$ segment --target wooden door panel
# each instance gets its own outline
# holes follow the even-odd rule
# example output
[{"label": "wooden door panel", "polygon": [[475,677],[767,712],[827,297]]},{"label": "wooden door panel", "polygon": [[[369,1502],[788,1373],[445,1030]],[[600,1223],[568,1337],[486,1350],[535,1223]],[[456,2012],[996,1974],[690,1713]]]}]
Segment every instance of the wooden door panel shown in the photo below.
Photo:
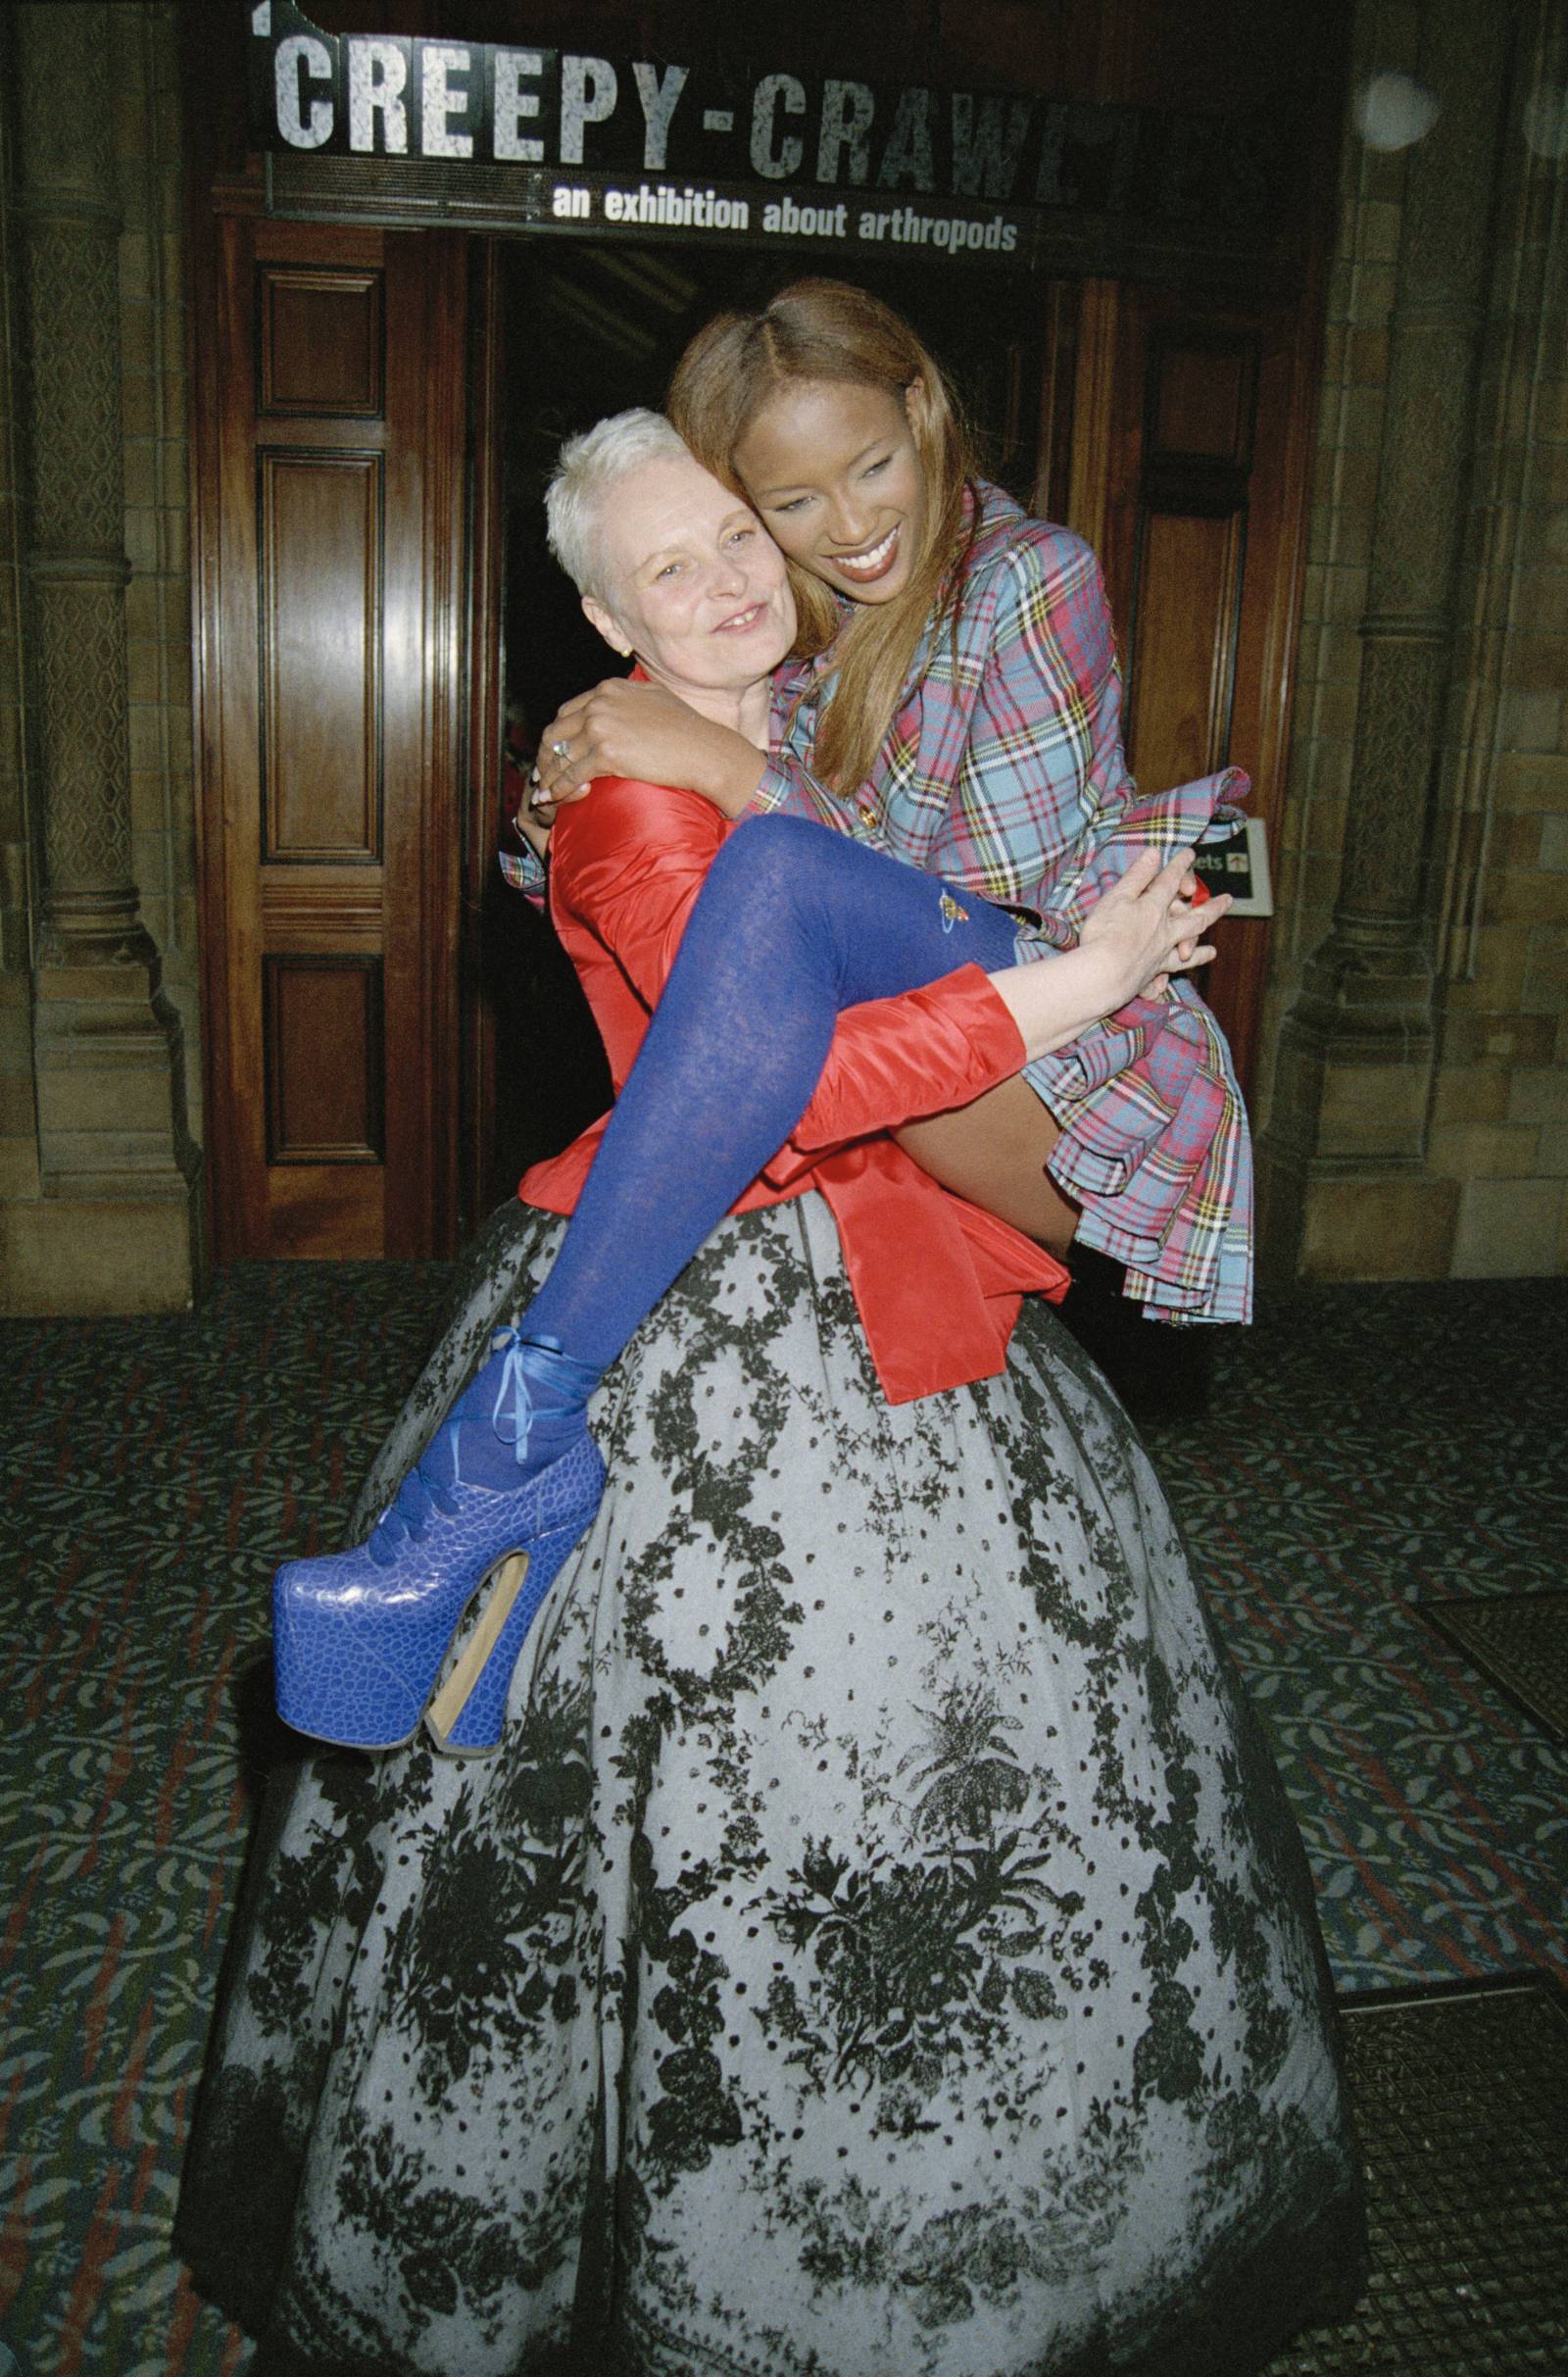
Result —
[{"label": "wooden door panel", "polygon": [[263,670],[264,829],[263,864],[355,858],[377,865],[380,858],[380,621],[382,610],[382,468],[378,454],[264,452],[258,454]]},{"label": "wooden door panel", "polygon": [[1254,341],[1250,334],[1222,340],[1196,338],[1166,331],[1152,338],[1147,370],[1149,386],[1150,464],[1227,462],[1245,468],[1250,451],[1255,365]]},{"label": "wooden door panel", "polygon": [[1149,512],[1142,522],[1135,604],[1138,630],[1135,661],[1128,689],[1127,722],[1129,743],[1136,741],[1150,784],[1164,786],[1200,777],[1223,766],[1230,741],[1237,611],[1245,555],[1244,518]]},{"label": "wooden door panel", "polygon": [[355,1168],[339,1164],[272,1167],[268,1178],[268,1254],[278,1259],[376,1260],[387,1253],[386,1171],[383,1165]]},{"label": "wooden door panel", "polygon": [[462,243],[439,235],[269,223],[237,215],[220,221],[215,253],[217,354],[200,386],[198,434],[214,449],[198,529],[209,601],[202,665],[209,967],[221,970],[209,1062],[215,1228],[220,1255],[409,1255],[447,1252],[453,1231],[457,835],[456,638],[462,552]]},{"label": "wooden door panel", "polygon": [[257,274],[261,315],[259,410],[263,415],[378,419],[382,415],[384,378],[383,275],[379,271],[313,270],[304,266],[263,265]]},{"label": "wooden door panel", "polygon": [[[1222,305],[1191,294],[1101,283],[1086,283],[1072,484],[1088,497],[1091,473],[1077,457],[1095,458],[1098,518],[1072,524],[1098,532],[1123,659],[1127,756],[1142,786],[1152,792],[1237,764],[1252,777],[1251,810],[1273,834],[1278,819],[1289,715],[1290,660],[1298,597],[1310,418],[1310,322],[1303,304]],[[1219,958],[1200,985],[1230,1036],[1244,1088],[1251,1079],[1266,974],[1268,920],[1236,918],[1222,929]]]},{"label": "wooden door panel", "polygon": [[307,954],[323,943],[339,953],[377,953],[382,947],[382,890],[379,870],[352,864],[342,867],[301,865],[264,870],[260,885],[262,935],[269,952]]},{"label": "wooden door panel", "polygon": [[264,1037],[267,1054],[268,1164],[381,1164],[385,1155],[383,1091],[382,970],[378,956],[268,955],[264,961]]}]

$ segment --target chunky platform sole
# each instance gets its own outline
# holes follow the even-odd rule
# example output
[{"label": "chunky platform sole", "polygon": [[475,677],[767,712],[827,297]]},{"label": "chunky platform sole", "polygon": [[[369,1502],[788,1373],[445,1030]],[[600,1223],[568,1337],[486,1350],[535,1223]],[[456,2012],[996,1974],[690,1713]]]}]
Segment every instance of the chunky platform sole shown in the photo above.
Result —
[{"label": "chunky platform sole", "polygon": [[[277,1708],[286,1723],[319,1741],[373,1751],[407,1744],[425,1716],[437,1745],[469,1754],[493,1749],[499,1740],[513,1669],[533,1615],[599,1507],[606,1470],[587,1434],[515,1495],[459,1486],[456,1511],[405,1546],[394,1567],[378,1566],[365,1546],[331,1558],[284,1564],[274,1580],[274,1659]],[[445,1684],[437,1683],[454,1638],[478,1604],[478,1620]]]}]

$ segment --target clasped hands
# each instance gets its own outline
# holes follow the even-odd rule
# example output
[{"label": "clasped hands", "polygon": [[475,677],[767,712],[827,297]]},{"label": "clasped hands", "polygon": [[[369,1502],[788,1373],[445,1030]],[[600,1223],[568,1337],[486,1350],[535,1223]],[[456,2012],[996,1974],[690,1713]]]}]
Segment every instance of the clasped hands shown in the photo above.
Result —
[{"label": "clasped hands", "polygon": [[1079,948],[1102,956],[1111,974],[1138,984],[1138,995],[1157,1000],[1165,994],[1172,972],[1193,970],[1212,963],[1217,952],[1202,936],[1221,920],[1233,904],[1230,893],[1200,898],[1200,887],[1191,848],[1180,850],[1163,863],[1157,849],[1144,848],[1089,911],[1079,934]]}]

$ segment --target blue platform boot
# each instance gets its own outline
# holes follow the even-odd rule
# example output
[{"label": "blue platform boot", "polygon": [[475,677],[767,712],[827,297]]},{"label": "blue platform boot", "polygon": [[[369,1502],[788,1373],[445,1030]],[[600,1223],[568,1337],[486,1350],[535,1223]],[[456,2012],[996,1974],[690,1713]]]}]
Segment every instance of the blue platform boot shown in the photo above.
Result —
[{"label": "blue platform boot", "polygon": [[[285,1563],[274,1581],[274,1655],[278,1710],[288,1724],[320,1740],[372,1750],[408,1742],[422,1717],[439,1747],[456,1752],[493,1750],[500,1738],[512,1673],[529,1623],[558,1572],[591,1521],[604,1490],[605,1464],[586,1428],[586,1400],[603,1373],[564,1355],[556,1344],[504,1329],[494,1338],[491,1354],[366,1543],[341,1554]],[[475,1623],[448,1679],[434,1689],[453,1635],[476,1604]]]}]

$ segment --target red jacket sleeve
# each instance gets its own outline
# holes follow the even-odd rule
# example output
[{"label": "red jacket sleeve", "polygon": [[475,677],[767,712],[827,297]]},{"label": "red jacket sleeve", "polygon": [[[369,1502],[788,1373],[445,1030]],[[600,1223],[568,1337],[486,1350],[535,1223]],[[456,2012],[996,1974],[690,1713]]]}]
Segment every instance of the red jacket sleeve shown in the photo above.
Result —
[{"label": "red jacket sleeve", "polygon": [[612,953],[640,1000],[651,1013],[662,990],[692,908],[714,856],[733,827],[708,801],[689,791],[619,778],[599,779],[585,800],[565,806],[557,817],[551,836],[551,897],[559,912],[576,917]]},{"label": "red jacket sleeve", "polygon": [[[1021,1069],[1026,1054],[1013,1020],[981,969],[969,965],[925,989],[850,1009],[841,1016],[817,1089],[789,1143],[765,1171],[775,1186],[799,1175],[826,1149],[968,1102]],[[553,898],[610,950],[633,990],[650,1012],[657,1004],[711,860],[733,827],[701,795],[625,779],[606,779],[584,801],[564,808],[554,828],[552,858]]]}]

